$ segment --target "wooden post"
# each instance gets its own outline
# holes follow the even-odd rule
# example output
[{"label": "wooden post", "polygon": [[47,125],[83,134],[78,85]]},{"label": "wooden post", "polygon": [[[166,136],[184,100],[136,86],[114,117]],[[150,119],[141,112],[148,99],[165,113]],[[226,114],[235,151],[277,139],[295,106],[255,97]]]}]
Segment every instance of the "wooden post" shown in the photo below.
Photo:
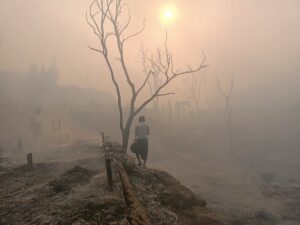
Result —
[{"label": "wooden post", "polygon": [[33,158],[32,153],[28,153],[27,156],[27,165],[30,170],[33,166]]},{"label": "wooden post", "polygon": [[108,158],[105,159],[106,164],[107,176],[108,184],[110,188],[110,191],[113,191],[113,182],[112,167],[112,159]]},{"label": "wooden post", "polygon": [[112,165],[113,156],[112,151],[112,146],[109,144],[108,137],[105,137],[104,132],[102,132],[102,141],[105,155],[104,155],[106,167],[107,176],[108,184],[110,188],[110,191],[113,191],[113,182]]},{"label": "wooden post", "polygon": [[105,139],[104,132],[102,132],[101,136],[102,134],[102,145],[104,148],[105,144]]}]

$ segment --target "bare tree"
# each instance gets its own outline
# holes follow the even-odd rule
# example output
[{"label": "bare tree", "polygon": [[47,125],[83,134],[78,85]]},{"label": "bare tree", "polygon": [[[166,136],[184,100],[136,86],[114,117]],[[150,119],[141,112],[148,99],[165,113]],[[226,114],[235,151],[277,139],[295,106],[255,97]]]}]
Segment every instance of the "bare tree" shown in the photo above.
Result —
[{"label": "bare tree", "polygon": [[[125,46],[127,42],[143,32],[145,25],[138,31],[132,34],[127,34],[128,28],[131,22],[131,15],[128,5],[121,0],[93,0],[90,5],[89,10],[86,16],[87,22],[100,42],[98,47],[93,47],[89,46],[90,49],[102,55],[109,70],[109,73],[117,95],[119,118],[119,126],[122,136],[122,146],[125,151],[127,150],[131,128],[134,118],[151,102],[158,97],[170,95],[174,93],[161,93],[173,80],[175,80],[177,77],[199,71],[207,66],[205,64],[206,58],[203,53],[203,59],[199,66],[194,69],[188,69],[183,71],[175,70],[173,63],[173,56],[169,51],[167,45],[167,34],[163,52],[158,48],[155,56],[150,57],[146,57],[147,61],[156,68],[164,79],[160,85],[154,91],[150,96],[143,100],[141,104],[137,105],[137,100],[147,83],[150,77],[154,72],[150,70],[145,77],[141,85],[139,86],[133,81],[131,72],[128,69],[125,57]],[[107,40],[111,37],[115,37],[112,40],[117,47],[118,51],[118,61],[120,64],[127,83],[131,90],[131,94],[129,111],[127,119],[125,118],[122,106],[123,100],[119,84],[116,78],[116,69],[113,65],[110,53],[110,47]]]},{"label": "bare tree", "polygon": [[195,106],[196,109],[199,113],[200,109],[200,106],[201,102],[206,104],[209,109],[210,106],[208,96],[207,84],[207,80],[205,70],[201,71],[197,72],[199,73],[193,73],[188,76],[186,76],[182,77],[182,83],[184,86],[184,90],[180,91],[183,96],[192,101]]},{"label": "bare tree", "polygon": [[231,102],[235,95],[234,96],[234,92],[235,82],[234,77],[231,77],[229,87],[227,91],[225,91],[221,84],[217,76],[216,81],[217,79],[217,90],[219,94],[220,94],[224,101],[224,118],[226,125],[229,139],[230,149],[232,151],[234,151],[233,139],[232,128],[232,114],[233,112]]}]

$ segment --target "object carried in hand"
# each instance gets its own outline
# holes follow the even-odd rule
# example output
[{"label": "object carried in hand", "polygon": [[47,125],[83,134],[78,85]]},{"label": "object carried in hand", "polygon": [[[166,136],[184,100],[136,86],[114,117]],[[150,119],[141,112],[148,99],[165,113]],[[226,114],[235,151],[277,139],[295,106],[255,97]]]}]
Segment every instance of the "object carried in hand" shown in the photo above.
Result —
[{"label": "object carried in hand", "polygon": [[130,149],[132,153],[137,153],[138,149],[137,141],[135,139],[134,142],[131,144]]}]

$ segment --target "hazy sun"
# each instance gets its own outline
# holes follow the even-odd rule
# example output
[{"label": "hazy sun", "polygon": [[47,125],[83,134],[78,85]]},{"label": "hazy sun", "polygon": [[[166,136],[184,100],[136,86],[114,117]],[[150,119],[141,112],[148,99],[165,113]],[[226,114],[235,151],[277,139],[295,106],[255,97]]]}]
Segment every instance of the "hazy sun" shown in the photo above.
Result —
[{"label": "hazy sun", "polygon": [[174,23],[176,21],[178,14],[177,8],[173,5],[166,5],[162,7],[161,12],[161,20],[164,25],[169,25],[167,24]]},{"label": "hazy sun", "polygon": [[166,19],[171,19],[173,16],[173,11],[171,9],[167,9],[164,13],[165,20]]}]

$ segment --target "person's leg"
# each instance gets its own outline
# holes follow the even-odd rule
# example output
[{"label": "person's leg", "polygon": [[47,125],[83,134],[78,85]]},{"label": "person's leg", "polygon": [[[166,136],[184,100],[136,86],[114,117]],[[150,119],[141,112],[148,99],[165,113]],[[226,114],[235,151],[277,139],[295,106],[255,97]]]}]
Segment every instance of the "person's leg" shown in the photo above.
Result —
[{"label": "person's leg", "polygon": [[139,153],[136,153],[136,156],[138,160],[138,166],[142,166],[142,163],[141,162]]},{"label": "person's leg", "polygon": [[146,166],[148,155],[148,139],[145,139],[144,148],[144,155],[143,159],[144,161],[143,168],[146,168]]}]

